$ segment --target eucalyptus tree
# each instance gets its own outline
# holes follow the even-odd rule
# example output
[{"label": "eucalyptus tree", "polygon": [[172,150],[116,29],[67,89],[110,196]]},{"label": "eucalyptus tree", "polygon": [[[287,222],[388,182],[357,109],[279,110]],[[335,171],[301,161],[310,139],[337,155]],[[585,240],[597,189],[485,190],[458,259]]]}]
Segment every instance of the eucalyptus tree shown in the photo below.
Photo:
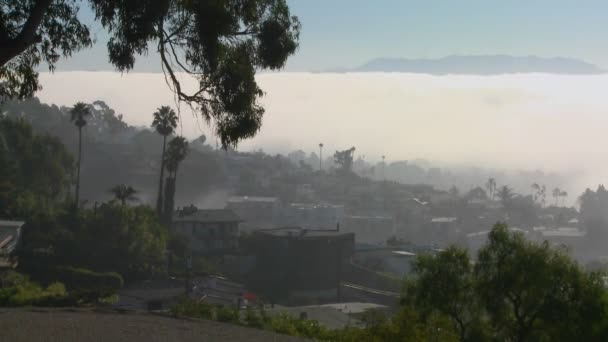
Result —
[{"label": "eucalyptus tree", "polygon": [[[258,102],[263,93],[255,79],[256,71],[266,69],[275,70],[283,67],[289,57],[297,51],[301,25],[297,17],[292,15],[286,0],[200,0],[194,1],[172,0],[12,0],[0,2],[0,80],[0,96],[24,98],[31,96],[40,88],[38,78],[39,65],[45,62],[52,71],[61,56],[68,57],[74,52],[93,45],[91,27],[97,22],[108,35],[107,49],[109,61],[120,72],[132,71],[139,56],[150,55],[158,58],[168,85],[178,100],[189,106],[212,125],[223,146],[235,145],[242,139],[254,136],[261,127],[264,110]],[[78,12],[81,4],[91,7],[94,15],[90,22],[81,22]],[[179,75],[187,75],[194,79],[196,86],[193,90],[182,86],[184,78]]]}]

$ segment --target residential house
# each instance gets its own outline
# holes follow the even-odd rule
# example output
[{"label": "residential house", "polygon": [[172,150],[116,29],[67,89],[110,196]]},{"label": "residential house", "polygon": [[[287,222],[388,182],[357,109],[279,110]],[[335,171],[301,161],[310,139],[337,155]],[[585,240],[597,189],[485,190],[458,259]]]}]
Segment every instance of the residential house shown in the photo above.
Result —
[{"label": "residential house", "polygon": [[20,221],[12,221],[0,220],[0,269],[5,268],[13,268],[17,266],[18,261],[15,253],[20,243],[21,237],[21,233],[24,222]]},{"label": "residential house", "polygon": [[241,219],[243,223],[240,227],[244,230],[254,230],[268,228],[274,228],[279,220],[281,207],[280,200],[276,197],[239,196],[231,196],[226,203],[226,209],[230,209]]},{"label": "residential house", "polygon": [[208,254],[224,254],[238,249],[238,243],[239,225],[241,220],[231,209],[222,209],[196,210],[181,211],[173,218],[172,228],[175,233],[186,237],[190,243],[190,247],[193,253],[205,255]]},{"label": "residential house", "polygon": [[280,228],[256,231],[253,235],[253,242],[256,258],[256,267],[250,280],[252,287],[272,300],[286,300],[292,304],[299,303],[305,303],[310,304],[335,301],[339,296],[339,285],[341,281],[343,267],[347,266],[354,249],[354,234],[346,233],[336,230],[318,230],[299,228]]}]

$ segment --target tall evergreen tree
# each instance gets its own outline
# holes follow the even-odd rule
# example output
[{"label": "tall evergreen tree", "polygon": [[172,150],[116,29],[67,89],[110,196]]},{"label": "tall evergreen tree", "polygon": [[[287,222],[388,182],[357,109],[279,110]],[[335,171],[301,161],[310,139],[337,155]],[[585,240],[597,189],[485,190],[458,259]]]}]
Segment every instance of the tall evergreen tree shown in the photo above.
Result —
[{"label": "tall evergreen tree", "polygon": [[80,181],[80,176],[82,156],[82,128],[87,124],[86,117],[90,115],[90,111],[87,105],[83,102],[79,102],[74,105],[70,112],[71,114],[71,120],[78,129],[78,150],[77,169],[77,173],[75,195],[75,205],[77,209],[79,205]]},{"label": "tall evergreen tree", "polygon": [[180,164],[186,157],[189,152],[189,148],[187,140],[182,136],[173,138],[169,143],[167,150],[165,163],[167,170],[169,173],[165,187],[164,216],[165,223],[170,223],[174,207],[174,199],[176,187],[176,181],[178,169]]},{"label": "tall evergreen tree", "polygon": [[165,163],[166,141],[168,135],[172,134],[177,126],[178,118],[174,110],[167,106],[163,106],[153,113],[153,119],[152,126],[163,138],[163,142],[161,158],[160,173],[159,185],[156,208],[158,216],[160,217],[162,213],[163,203],[163,199],[162,195]]}]

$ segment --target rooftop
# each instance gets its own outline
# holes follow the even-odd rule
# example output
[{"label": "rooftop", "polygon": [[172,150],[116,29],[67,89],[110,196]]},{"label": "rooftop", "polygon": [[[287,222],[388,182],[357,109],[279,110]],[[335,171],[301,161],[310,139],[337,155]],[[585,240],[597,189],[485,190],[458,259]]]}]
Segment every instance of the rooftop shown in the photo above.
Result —
[{"label": "rooftop", "polygon": [[392,253],[398,256],[411,257],[416,255],[415,253],[404,251],[398,250],[396,251],[392,251]]},{"label": "rooftop", "polygon": [[582,237],[586,236],[586,232],[585,231],[581,231],[575,228],[557,228],[559,229],[551,230],[547,230],[541,231],[542,236],[545,237]]},{"label": "rooftop", "polygon": [[300,227],[286,227],[282,228],[259,230],[255,233],[281,237],[323,237],[342,236],[351,235],[354,233],[349,233],[336,230],[326,230],[308,229]]},{"label": "rooftop", "polygon": [[228,199],[227,203],[234,203],[255,202],[265,202],[270,203],[279,201],[280,200],[276,197],[267,197],[247,196],[233,196]]},{"label": "rooftop", "polygon": [[174,222],[197,222],[210,223],[235,222],[239,222],[242,220],[230,209],[206,209],[204,210],[199,210],[192,214],[180,216],[178,215],[174,218]]},{"label": "rooftop", "polygon": [[21,233],[20,228],[23,226],[24,222],[20,221],[12,221],[0,220],[0,250],[2,254],[10,254],[15,249],[20,238]]},{"label": "rooftop", "polygon": [[450,223],[455,222],[457,221],[457,217],[436,217],[431,219],[431,222],[436,223]]},{"label": "rooftop", "polygon": [[0,220],[0,228],[18,228],[22,226],[25,222],[21,221],[16,221]]}]

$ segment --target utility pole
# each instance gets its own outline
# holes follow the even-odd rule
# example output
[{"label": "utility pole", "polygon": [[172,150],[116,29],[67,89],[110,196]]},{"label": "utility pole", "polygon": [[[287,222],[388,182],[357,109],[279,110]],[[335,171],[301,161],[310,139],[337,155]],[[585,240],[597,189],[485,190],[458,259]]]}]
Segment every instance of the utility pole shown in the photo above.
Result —
[{"label": "utility pole", "polygon": [[319,155],[319,171],[322,171],[322,152],[324,145],[325,144],[321,143],[319,145],[320,154]]},{"label": "utility pole", "polygon": [[382,161],[383,175],[383,179],[385,183],[386,181],[386,174],[385,170],[386,168],[385,157],[387,156],[383,155],[382,156]]}]

